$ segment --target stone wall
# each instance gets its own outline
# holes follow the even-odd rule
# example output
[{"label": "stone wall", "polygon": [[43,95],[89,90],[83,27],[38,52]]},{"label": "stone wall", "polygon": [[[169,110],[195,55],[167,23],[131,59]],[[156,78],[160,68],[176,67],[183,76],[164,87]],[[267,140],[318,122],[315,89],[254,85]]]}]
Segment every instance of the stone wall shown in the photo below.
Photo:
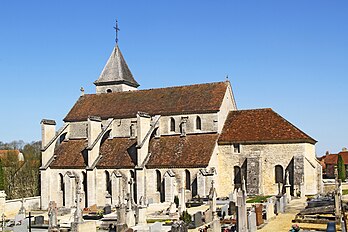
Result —
[{"label": "stone wall", "polygon": [[23,205],[27,212],[33,210],[39,210],[40,208],[40,196],[35,196],[37,197],[32,197],[21,199],[6,200],[5,205],[5,215],[10,215],[18,213],[22,205],[22,199],[23,201]]},{"label": "stone wall", "polygon": [[[254,187],[248,189],[248,182],[252,181],[254,186],[258,180],[260,189],[258,194],[265,195],[274,195],[278,193],[278,186],[275,182],[275,166],[280,165],[283,167],[284,175],[287,168],[290,170],[294,156],[300,156],[303,160],[303,164],[298,164],[294,172],[299,174],[295,175],[295,179],[299,177],[298,181],[302,181],[304,186],[309,185],[303,190],[305,194],[313,194],[318,188],[318,184],[320,181],[317,176],[317,166],[310,165],[306,159],[311,160],[311,163],[316,164],[314,149],[314,145],[302,143],[298,143],[296,144],[267,144],[241,145],[241,149],[240,153],[234,153],[232,145],[219,145],[219,164],[218,177],[221,186],[226,186],[223,188],[218,188],[218,196],[227,196],[234,188],[234,166],[242,167],[247,160],[247,158],[259,156],[259,163],[255,161],[247,162],[247,166],[253,163],[256,165],[254,170],[247,167],[247,171],[253,172],[253,179],[246,178],[248,194],[254,194]],[[258,179],[254,179],[257,170],[260,170],[260,174]]]}]

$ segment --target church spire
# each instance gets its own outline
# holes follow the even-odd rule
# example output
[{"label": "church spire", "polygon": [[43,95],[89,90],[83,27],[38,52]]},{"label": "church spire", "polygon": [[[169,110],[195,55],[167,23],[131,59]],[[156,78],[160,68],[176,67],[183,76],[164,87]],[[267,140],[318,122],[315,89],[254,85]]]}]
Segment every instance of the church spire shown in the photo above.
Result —
[{"label": "church spire", "polygon": [[119,48],[118,43],[118,32],[119,30],[117,20],[116,23],[116,27],[114,27],[116,31],[116,43],[114,48],[103,70],[98,79],[94,83],[96,86],[96,90],[97,94],[101,93],[118,92],[123,91],[136,90],[139,85],[134,78]]}]

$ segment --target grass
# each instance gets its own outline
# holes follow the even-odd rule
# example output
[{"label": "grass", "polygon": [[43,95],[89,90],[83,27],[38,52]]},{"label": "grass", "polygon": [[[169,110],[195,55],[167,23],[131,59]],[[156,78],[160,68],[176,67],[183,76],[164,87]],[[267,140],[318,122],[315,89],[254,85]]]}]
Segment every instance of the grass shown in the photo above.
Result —
[{"label": "grass", "polygon": [[165,219],[147,219],[147,223],[163,222],[165,222],[167,224],[171,222],[171,220]]},{"label": "grass", "polygon": [[348,189],[344,189],[343,191],[342,189],[342,195],[348,195]]},{"label": "grass", "polygon": [[262,203],[268,201],[266,200],[272,196],[256,196],[252,198],[251,198],[246,201],[246,203]]}]

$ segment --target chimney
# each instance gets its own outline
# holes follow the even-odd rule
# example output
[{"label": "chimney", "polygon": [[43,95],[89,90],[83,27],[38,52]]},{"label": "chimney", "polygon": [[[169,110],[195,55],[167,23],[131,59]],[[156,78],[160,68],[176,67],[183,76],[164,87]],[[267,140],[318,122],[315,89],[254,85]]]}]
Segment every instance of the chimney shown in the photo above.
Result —
[{"label": "chimney", "polygon": [[53,120],[43,119],[41,122],[42,140],[42,148],[43,148],[55,137],[56,129],[56,122]]},{"label": "chimney", "polygon": [[330,154],[329,150],[328,152],[327,150],[325,154],[326,156]]}]

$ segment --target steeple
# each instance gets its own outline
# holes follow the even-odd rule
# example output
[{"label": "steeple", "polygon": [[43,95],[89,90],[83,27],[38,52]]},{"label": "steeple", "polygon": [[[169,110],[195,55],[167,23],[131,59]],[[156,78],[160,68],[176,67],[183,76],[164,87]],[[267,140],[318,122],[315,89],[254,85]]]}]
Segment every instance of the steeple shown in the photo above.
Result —
[{"label": "steeple", "polygon": [[116,44],[102,72],[98,79],[94,83],[96,86],[96,93],[98,94],[102,93],[117,92],[123,91],[136,90],[139,85],[135,80],[131,72],[128,67],[127,63],[126,63],[120,50],[118,44]]}]

